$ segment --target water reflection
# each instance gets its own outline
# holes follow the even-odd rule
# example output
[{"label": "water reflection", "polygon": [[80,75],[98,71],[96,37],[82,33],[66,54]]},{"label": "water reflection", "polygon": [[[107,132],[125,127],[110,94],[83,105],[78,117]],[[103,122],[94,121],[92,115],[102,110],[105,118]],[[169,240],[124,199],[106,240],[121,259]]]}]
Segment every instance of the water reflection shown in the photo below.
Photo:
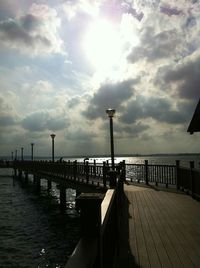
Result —
[{"label": "water reflection", "polygon": [[0,250],[1,254],[0,263],[0,267],[9,268],[18,267],[16,268],[28,267],[32,268],[38,267],[42,268],[47,267],[53,268],[57,267],[62,268],[73,250],[79,239],[79,216],[74,208],[75,204],[75,199],[76,193],[71,189],[67,190],[67,207],[65,215],[60,213],[59,204],[59,191],[53,183],[52,190],[48,192],[45,180],[41,180],[41,190],[39,196],[35,191],[33,185],[29,184],[25,184],[22,186],[19,180],[14,180],[10,177],[0,177],[0,235],[1,239]]}]

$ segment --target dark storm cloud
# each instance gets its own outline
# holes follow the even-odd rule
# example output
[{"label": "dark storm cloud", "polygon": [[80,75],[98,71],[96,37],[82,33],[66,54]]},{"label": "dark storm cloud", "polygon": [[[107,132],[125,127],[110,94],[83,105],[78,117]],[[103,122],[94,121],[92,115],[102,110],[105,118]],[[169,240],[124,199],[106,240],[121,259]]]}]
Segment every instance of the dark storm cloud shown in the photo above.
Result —
[{"label": "dark storm cloud", "polygon": [[162,6],[161,5],[160,10],[161,12],[169,16],[171,16],[176,15],[176,16],[181,14],[183,13],[182,10],[177,9],[176,7]]},{"label": "dark storm cloud", "polygon": [[23,119],[22,123],[22,127],[30,131],[35,131],[54,130],[52,131],[59,130],[63,130],[66,126],[68,122],[69,121],[65,118],[59,118],[59,116],[52,116],[47,112],[42,112],[37,112],[27,116],[27,117]]},{"label": "dark storm cloud", "polygon": [[137,137],[138,137],[138,135],[149,128],[149,126],[140,122],[130,125],[131,124],[115,124],[114,127],[115,137],[117,138],[132,137],[130,138]]},{"label": "dark storm cloud", "polygon": [[180,97],[184,99],[198,99],[200,95],[200,57],[195,60],[196,61],[191,61],[185,64],[180,65],[174,70],[169,70],[164,74],[163,75],[163,79],[165,83],[170,84],[177,84],[177,89],[176,89],[179,96]]},{"label": "dark storm cloud", "polygon": [[90,101],[87,110],[82,113],[89,119],[94,119],[100,117],[104,117],[105,115],[105,110],[109,108],[113,108],[118,110],[120,109],[123,102],[127,100],[133,96],[134,92],[133,86],[140,81],[136,79],[130,79],[132,80],[127,80],[119,83],[113,84],[105,84],[100,87],[97,93],[96,92]]},{"label": "dark storm cloud", "polygon": [[122,122],[127,123],[135,123],[138,119],[152,118],[160,122],[172,124],[180,124],[185,122],[185,118],[180,111],[176,110],[173,109],[171,103],[167,100],[164,98],[149,97],[139,96],[138,98],[130,102],[129,103],[126,109],[126,112],[122,114],[121,119]]},{"label": "dark storm cloud", "polygon": [[41,24],[42,25],[40,20],[38,18],[31,14],[27,14],[26,16],[22,16],[20,20],[20,25],[21,23],[22,28],[29,32],[32,32],[40,28]]},{"label": "dark storm cloud", "polygon": [[41,23],[38,18],[34,17],[34,16],[29,14],[29,15],[21,17],[19,20],[9,19],[5,21],[0,22],[0,34],[1,40],[5,43],[9,44],[12,46],[14,41],[17,45],[25,45],[29,47],[33,47],[38,45],[38,43],[43,46],[48,47],[52,44],[51,43],[45,36],[41,34],[38,30],[41,25]]},{"label": "dark storm cloud", "polygon": [[188,17],[186,21],[186,27],[188,27],[193,28],[191,27],[196,26],[197,22],[196,23],[196,18],[195,17],[191,15],[191,16]]},{"label": "dark storm cloud", "polygon": [[159,59],[168,58],[171,56],[176,56],[178,52],[176,52],[180,42],[178,35],[178,34],[175,29],[167,31],[164,31],[158,34],[154,34],[154,29],[151,27],[146,27],[141,36],[141,42],[142,46],[134,47],[132,51],[128,56],[128,60],[133,63],[141,59],[145,59],[149,61],[154,61]]},{"label": "dark storm cloud", "polygon": [[16,124],[16,119],[11,115],[0,115],[0,127],[11,126]]}]

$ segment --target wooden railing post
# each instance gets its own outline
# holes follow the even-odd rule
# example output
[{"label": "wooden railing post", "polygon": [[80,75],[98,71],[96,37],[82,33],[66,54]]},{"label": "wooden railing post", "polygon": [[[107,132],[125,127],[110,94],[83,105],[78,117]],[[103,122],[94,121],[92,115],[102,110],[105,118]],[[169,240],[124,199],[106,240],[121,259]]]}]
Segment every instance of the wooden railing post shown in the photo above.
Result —
[{"label": "wooden railing post", "polygon": [[145,177],[146,185],[150,184],[148,182],[149,178],[148,165],[148,160],[145,160]]},{"label": "wooden railing post", "polygon": [[179,190],[181,185],[180,184],[180,160],[176,160],[176,189]]},{"label": "wooden railing post", "polygon": [[191,185],[190,183],[191,187],[191,194],[194,199],[195,196],[194,181],[194,171],[193,173],[194,165],[194,161],[190,161],[190,181]]},{"label": "wooden railing post", "polygon": [[101,203],[104,197],[104,195],[103,194],[95,193],[82,193],[76,200],[76,204],[78,209],[80,210],[81,230],[81,235],[84,236],[88,237],[99,236],[101,224]]}]

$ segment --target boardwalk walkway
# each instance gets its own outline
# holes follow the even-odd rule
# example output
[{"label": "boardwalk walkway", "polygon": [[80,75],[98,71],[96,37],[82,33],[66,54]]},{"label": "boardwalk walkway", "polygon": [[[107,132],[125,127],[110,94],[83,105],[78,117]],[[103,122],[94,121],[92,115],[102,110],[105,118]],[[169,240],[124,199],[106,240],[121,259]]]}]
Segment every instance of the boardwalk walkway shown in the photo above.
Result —
[{"label": "boardwalk walkway", "polygon": [[[125,194],[123,212],[121,216],[121,241],[120,258],[116,267],[121,267],[125,268],[132,267],[167,267],[200,267],[200,203],[194,200],[189,196],[182,194],[173,193],[164,191],[160,191],[150,188],[141,187],[130,185],[125,185]],[[127,257],[127,252],[129,253]]]}]

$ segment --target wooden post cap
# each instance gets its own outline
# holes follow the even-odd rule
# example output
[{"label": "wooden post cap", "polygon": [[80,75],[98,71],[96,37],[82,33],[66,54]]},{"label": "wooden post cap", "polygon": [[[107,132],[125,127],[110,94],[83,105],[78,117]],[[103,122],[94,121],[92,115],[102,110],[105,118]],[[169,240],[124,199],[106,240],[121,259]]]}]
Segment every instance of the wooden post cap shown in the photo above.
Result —
[{"label": "wooden post cap", "polygon": [[76,199],[76,203],[77,207],[80,211],[81,226],[81,230],[82,236],[97,236],[99,232],[101,223],[101,204],[104,197],[104,194],[96,193],[83,193]]}]

